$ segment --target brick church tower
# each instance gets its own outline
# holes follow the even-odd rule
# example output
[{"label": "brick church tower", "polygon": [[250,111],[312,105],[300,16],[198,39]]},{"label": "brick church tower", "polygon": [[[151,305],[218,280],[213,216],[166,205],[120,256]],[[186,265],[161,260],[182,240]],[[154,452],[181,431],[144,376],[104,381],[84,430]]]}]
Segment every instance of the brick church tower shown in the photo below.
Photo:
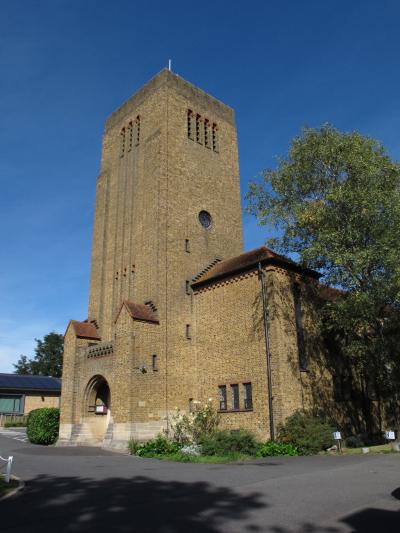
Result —
[{"label": "brick church tower", "polygon": [[236,127],[233,110],[168,70],[162,70],[107,119],[104,133],[100,174],[97,181],[88,320],[81,322],[71,320],[66,331],[62,390],[60,443],[83,442],[119,446],[131,437],[143,439],[154,435],[166,426],[169,412],[175,408],[187,409],[188,401],[198,395],[195,304],[191,284],[195,276],[208,270],[220,260],[242,253],[242,228]]},{"label": "brick church tower", "polygon": [[327,300],[341,297],[341,293],[318,283],[320,275],[265,247],[242,253],[242,230],[236,126],[232,109],[169,71],[164,69],[108,118],[105,127],[100,174],[97,183],[88,319],[69,322],[65,336],[59,444],[91,444],[126,449],[128,439],[146,440],[169,428],[170,422],[177,409],[186,412],[195,408],[195,401],[212,401],[219,413],[221,427],[227,429],[247,429],[263,440],[274,437],[276,427],[298,409],[312,409],[327,413],[343,427],[352,427],[352,403],[345,409],[336,401],[341,381],[339,354],[329,350],[317,327],[321,306]]}]

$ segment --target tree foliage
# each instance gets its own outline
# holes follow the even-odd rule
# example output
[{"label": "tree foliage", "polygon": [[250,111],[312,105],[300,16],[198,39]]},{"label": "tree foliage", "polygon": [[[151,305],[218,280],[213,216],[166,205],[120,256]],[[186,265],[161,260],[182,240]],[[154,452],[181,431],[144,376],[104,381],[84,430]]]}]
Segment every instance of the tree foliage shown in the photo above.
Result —
[{"label": "tree foliage", "polygon": [[57,377],[61,377],[62,369],[63,343],[63,335],[53,332],[51,332],[44,336],[43,340],[35,339],[37,345],[35,349],[35,356],[29,360],[26,355],[21,355],[20,358],[16,364],[14,364],[16,374],[24,374],[48,376]]},{"label": "tree foliage", "polygon": [[248,210],[257,216],[260,223],[274,226],[278,235],[268,241],[276,250],[296,257],[303,265],[322,271],[324,282],[345,290],[345,296],[325,305],[321,318],[321,324],[326,330],[340,334],[343,349],[362,369],[365,376],[373,376],[378,388],[387,390],[393,380],[398,385],[400,378],[399,310],[400,306],[400,166],[390,158],[380,143],[356,132],[342,133],[327,124],[315,129],[305,129],[292,142],[287,156],[279,159],[276,169],[263,171],[261,181],[250,184]]}]

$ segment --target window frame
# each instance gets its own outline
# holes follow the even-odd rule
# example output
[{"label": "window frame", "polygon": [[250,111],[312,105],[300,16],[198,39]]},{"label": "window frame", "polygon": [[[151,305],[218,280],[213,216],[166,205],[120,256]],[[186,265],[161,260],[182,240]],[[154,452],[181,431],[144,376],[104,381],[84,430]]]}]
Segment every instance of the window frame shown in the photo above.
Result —
[{"label": "window frame", "polygon": [[[4,411],[0,410],[0,414],[10,414],[19,415],[24,414],[25,406],[25,395],[23,394],[14,394],[0,393],[0,400],[2,399],[6,399],[13,400],[13,411]],[[17,412],[15,409],[15,403],[18,399],[19,401],[19,409]]]},{"label": "window frame", "polygon": [[[240,409],[240,394],[239,383],[232,383],[231,385],[230,383],[231,401],[231,407],[233,411],[241,410]],[[236,397],[235,395],[235,390],[237,393]]]},{"label": "window frame", "polygon": [[253,408],[253,397],[252,382],[244,382],[243,384],[242,382],[243,392],[243,401],[244,409],[247,410],[252,410]]},{"label": "window frame", "polygon": [[227,397],[227,387],[224,383],[224,385],[218,385],[218,393],[219,411],[226,411],[228,410]]}]

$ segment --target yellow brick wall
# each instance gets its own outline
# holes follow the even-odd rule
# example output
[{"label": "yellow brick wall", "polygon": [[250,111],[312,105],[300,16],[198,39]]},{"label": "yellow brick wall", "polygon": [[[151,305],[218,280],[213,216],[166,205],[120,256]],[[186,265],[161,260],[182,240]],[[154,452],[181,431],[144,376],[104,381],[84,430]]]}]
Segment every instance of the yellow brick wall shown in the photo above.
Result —
[{"label": "yellow brick wall", "polygon": [[24,406],[24,414],[26,415],[31,411],[35,409],[47,407],[59,407],[60,403],[60,395],[45,395],[30,393],[25,395]]}]

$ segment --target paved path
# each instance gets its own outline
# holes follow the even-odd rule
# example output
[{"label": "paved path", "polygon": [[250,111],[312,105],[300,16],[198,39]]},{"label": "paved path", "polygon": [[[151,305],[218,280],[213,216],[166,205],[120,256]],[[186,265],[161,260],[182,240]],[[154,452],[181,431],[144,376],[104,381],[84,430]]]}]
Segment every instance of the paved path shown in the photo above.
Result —
[{"label": "paved path", "polygon": [[92,448],[50,448],[35,446],[0,435],[0,455],[13,454],[15,473],[26,480],[26,489],[20,496],[0,503],[0,533],[67,533],[71,532],[188,533],[204,532],[209,533],[255,532],[292,533],[397,533],[400,529],[400,455],[288,458],[264,460],[257,464],[209,465],[186,464],[136,458]]},{"label": "paved path", "polygon": [[10,429],[6,428],[1,428],[0,426],[0,436],[13,439],[22,442],[28,442],[28,440],[26,434],[26,429],[24,428],[14,428]]}]

